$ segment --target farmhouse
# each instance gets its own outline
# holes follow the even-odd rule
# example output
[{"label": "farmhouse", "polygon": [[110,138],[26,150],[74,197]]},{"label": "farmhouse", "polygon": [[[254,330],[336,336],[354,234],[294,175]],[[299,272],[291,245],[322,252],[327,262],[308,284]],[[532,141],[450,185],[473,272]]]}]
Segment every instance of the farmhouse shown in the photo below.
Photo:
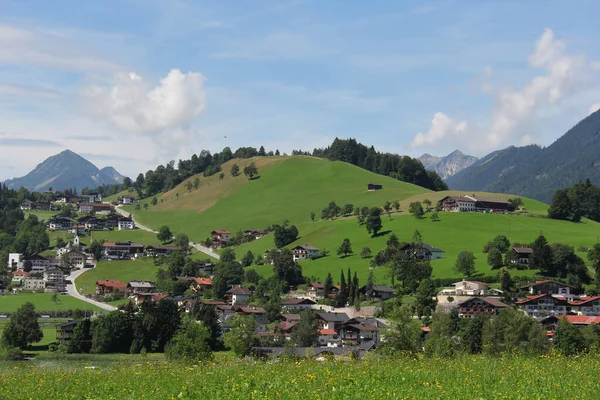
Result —
[{"label": "farmhouse", "polygon": [[299,245],[293,248],[292,249],[294,262],[303,259],[307,259],[319,255],[320,249],[316,247],[308,245]]},{"label": "farmhouse", "polygon": [[445,197],[438,203],[443,211],[464,212],[480,211],[489,212],[504,212],[509,210],[511,206],[509,202],[505,200],[497,198],[480,197],[473,194],[474,195],[456,196],[449,196]]},{"label": "farmhouse", "polygon": [[529,264],[532,256],[533,256],[533,249],[528,247],[513,247],[513,256],[510,261],[511,264]]},{"label": "farmhouse", "polygon": [[102,295],[119,292],[125,294],[127,291],[127,284],[121,282],[117,280],[101,280],[96,282],[96,295]]},{"label": "farmhouse", "polygon": [[368,190],[371,191],[379,190],[383,189],[383,185],[379,184],[368,183]]},{"label": "farmhouse", "polygon": [[332,329],[321,328],[317,330],[317,341],[320,346],[333,347],[340,347],[341,340],[337,332]]},{"label": "farmhouse", "polygon": [[269,232],[265,230],[261,230],[251,229],[249,230],[245,230],[244,233],[245,236],[249,236],[254,238],[255,239],[259,239],[269,233]]},{"label": "farmhouse", "polygon": [[118,219],[118,230],[130,230],[135,228],[135,226],[134,222],[132,218],[124,217]]},{"label": "farmhouse", "polygon": [[312,300],[316,300],[324,298],[324,292],[325,286],[323,283],[319,282],[313,282],[308,284],[308,295]]},{"label": "farmhouse", "polygon": [[500,311],[508,306],[497,299],[488,297],[472,297],[458,304],[459,310],[459,317],[464,318],[473,318],[478,315],[497,315]]},{"label": "farmhouse", "polygon": [[79,251],[73,250],[62,256],[65,257],[67,262],[70,267],[79,268],[84,268],[86,262],[87,256],[83,253]]},{"label": "farmhouse", "polygon": [[80,203],[79,207],[79,211],[80,213],[84,213],[86,214],[91,212],[103,214],[108,214],[112,211],[113,207],[111,204],[105,203],[91,203],[87,202],[89,203]]},{"label": "farmhouse", "polygon": [[461,196],[448,196],[441,199],[439,203],[442,211],[455,212],[468,212],[475,211],[475,201],[469,198]]},{"label": "farmhouse", "polygon": [[17,270],[12,272],[12,282],[23,282],[24,279],[30,276],[30,274],[29,272],[21,271]]}]

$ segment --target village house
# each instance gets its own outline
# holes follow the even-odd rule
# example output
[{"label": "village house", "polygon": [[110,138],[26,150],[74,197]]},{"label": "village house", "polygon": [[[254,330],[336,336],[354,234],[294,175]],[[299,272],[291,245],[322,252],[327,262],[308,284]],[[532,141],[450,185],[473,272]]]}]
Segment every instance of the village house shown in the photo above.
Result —
[{"label": "village house", "polygon": [[367,291],[366,286],[359,288],[359,294],[363,295],[372,301],[384,301],[389,299],[395,296],[395,289],[392,288],[386,285],[373,285],[371,289],[368,294]]},{"label": "village house", "polygon": [[7,268],[10,270],[22,270],[23,268],[23,255],[19,253],[9,253],[8,262]]},{"label": "village house", "polygon": [[265,250],[263,257],[265,265],[271,265],[274,263],[273,260],[275,254],[271,254],[271,252],[277,253],[281,253],[281,249],[273,249],[271,250]]},{"label": "village house", "polygon": [[128,205],[133,204],[135,200],[135,196],[127,194],[123,195],[118,198],[119,203],[123,204],[124,205]]},{"label": "village house", "polygon": [[259,239],[269,233],[269,232],[265,230],[261,230],[251,229],[250,230],[246,230],[243,232],[245,236],[249,237],[253,237],[255,239]]},{"label": "village house", "polygon": [[48,284],[63,284],[64,282],[64,272],[59,268],[53,267],[49,267],[43,274],[43,278],[46,282]]},{"label": "village house", "polygon": [[574,287],[570,285],[564,283],[551,280],[541,280],[536,282],[524,285],[519,288],[522,290],[527,290],[531,294],[552,294],[569,297],[573,294]]},{"label": "village house", "polygon": [[442,249],[436,248],[424,243],[414,245],[408,243],[403,246],[400,249],[407,253],[410,251],[414,252],[417,257],[429,260],[442,259],[444,251]]},{"label": "village house", "polygon": [[84,194],[80,195],[81,201],[85,203],[101,203],[102,201],[102,195],[98,193],[90,193],[88,194]]},{"label": "village house", "polygon": [[213,283],[211,279],[209,278],[205,278],[201,277],[199,278],[193,278],[192,282],[190,284],[190,288],[194,291],[198,293],[202,293],[207,290],[212,289],[212,285]]},{"label": "village house", "polygon": [[478,315],[497,315],[500,311],[509,306],[495,298],[485,297],[473,297],[458,303],[458,305],[460,318],[473,318]]},{"label": "village house", "polygon": [[50,218],[48,223],[46,225],[47,229],[54,230],[59,230],[68,229],[72,226],[73,222],[70,218],[63,216],[59,215],[55,215]]},{"label": "village house", "polygon": [[320,252],[320,249],[316,247],[308,245],[299,245],[292,248],[293,256],[293,260],[296,261],[304,259],[309,259],[312,257],[318,256]]},{"label": "village house", "polygon": [[78,323],[78,321],[73,320],[67,322],[61,323],[56,326],[56,341],[60,344],[64,346],[68,346],[71,341],[73,337],[75,327]]},{"label": "village house", "polygon": [[246,304],[249,299],[252,293],[249,289],[240,285],[235,285],[225,293],[229,303],[234,306],[238,304]]},{"label": "village house", "polygon": [[111,294],[119,292],[123,294],[127,293],[127,284],[121,282],[117,280],[101,280],[96,282],[96,294],[99,295]]},{"label": "village house", "polygon": [[214,248],[219,248],[227,246],[231,236],[231,232],[227,230],[214,230],[211,232],[212,244]]},{"label": "village house", "polygon": [[185,250],[181,248],[176,246],[158,245],[150,245],[146,247],[146,252],[147,256],[152,257],[165,256],[172,252],[178,252],[185,253]]},{"label": "village house", "polygon": [[317,342],[320,346],[333,347],[340,347],[341,340],[337,332],[332,329],[325,328],[317,329]]},{"label": "village house", "polygon": [[300,311],[305,309],[312,308],[312,306],[316,304],[314,300],[308,299],[296,298],[292,298],[282,302],[282,308],[287,311],[296,311],[296,310]]},{"label": "village house", "polygon": [[316,301],[316,300],[324,298],[324,292],[325,286],[323,283],[319,282],[313,282],[308,284],[308,295],[312,300]]},{"label": "village house", "polygon": [[379,344],[379,337],[378,333],[379,329],[377,321],[373,319],[362,321],[355,319],[351,319],[343,324],[341,332],[341,339],[351,345],[354,345],[369,341],[373,341],[375,344]]},{"label": "village house", "polygon": [[77,235],[83,235],[85,234],[87,229],[86,226],[87,225],[78,224],[76,225],[72,225],[68,230],[68,232]]},{"label": "village house", "polygon": [[31,273],[20,270],[18,270],[12,272],[12,282],[16,282],[14,283],[21,282],[21,284],[24,280],[25,279],[31,275],[29,274]]},{"label": "village house", "polygon": [[318,323],[319,329],[331,329],[338,333],[341,331],[344,322],[350,320],[349,316],[345,313],[331,312],[320,312],[316,314],[316,318]]},{"label": "village house", "polygon": [[169,294],[163,293],[155,293],[151,292],[147,293],[135,293],[130,296],[130,298],[133,298],[135,306],[138,306],[146,302],[158,302],[169,297]]},{"label": "village house", "polygon": [[571,307],[571,311],[581,316],[600,316],[600,296],[581,296],[568,302]]},{"label": "village house", "polygon": [[105,242],[103,245],[103,258],[106,260],[129,260],[133,258],[137,253],[142,253],[144,249],[144,245],[140,243],[136,243],[129,241],[125,242]]},{"label": "village house", "polygon": [[488,284],[484,282],[476,281],[470,281],[464,280],[460,282],[452,283],[453,287],[444,287],[440,294],[440,295],[453,296],[484,296],[489,288]]},{"label": "village house", "polygon": [[87,258],[87,255],[81,252],[76,250],[72,250],[62,257],[66,257],[66,260],[69,266],[73,268],[78,268],[80,269],[85,267]]},{"label": "village house", "polygon": [[41,274],[49,267],[50,263],[49,259],[46,257],[39,255],[34,255],[27,258],[23,261],[23,268],[26,263],[31,266],[30,272],[33,274]]},{"label": "village house", "polygon": [[126,294],[145,294],[154,293],[156,289],[155,283],[148,281],[143,281],[136,280],[128,282],[127,287]]},{"label": "village house", "polygon": [[134,222],[132,218],[124,217],[118,219],[118,230],[130,230],[135,228],[135,226]]},{"label": "village house", "polygon": [[36,277],[30,276],[26,278],[25,278],[23,282],[24,282],[23,286],[25,290],[29,290],[33,291],[44,290],[46,287],[46,282],[43,278],[39,277]]},{"label": "village house", "polygon": [[114,208],[111,204],[103,203],[80,203],[79,208],[79,212],[82,213],[87,214],[93,211],[94,213],[99,214],[110,214]]},{"label": "village house", "polygon": [[510,264],[529,264],[531,259],[533,255],[533,249],[528,247],[513,247],[512,252],[513,250],[513,256],[510,260]]},{"label": "village house", "polygon": [[72,251],[78,251],[83,253],[85,252],[85,248],[86,246],[84,244],[80,243],[80,239],[78,235],[76,235],[73,240],[74,241],[69,241],[65,246],[60,248],[56,250],[56,253],[57,257],[62,257],[64,253],[65,254]]}]

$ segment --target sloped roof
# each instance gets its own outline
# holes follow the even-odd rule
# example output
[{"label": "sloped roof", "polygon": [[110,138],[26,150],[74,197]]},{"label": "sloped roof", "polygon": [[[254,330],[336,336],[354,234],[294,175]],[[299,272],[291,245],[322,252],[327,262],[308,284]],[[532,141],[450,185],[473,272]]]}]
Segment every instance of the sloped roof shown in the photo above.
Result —
[{"label": "sloped roof", "polygon": [[324,289],[325,286],[324,283],[318,282],[313,282],[308,284],[309,287],[312,287],[316,289]]},{"label": "sloped roof", "polygon": [[194,278],[193,280],[196,284],[201,285],[205,285],[209,286],[213,283],[211,279],[209,278]]},{"label": "sloped roof", "polygon": [[513,249],[516,253],[523,254],[533,254],[533,249],[528,247],[513,247]]},{"label": "sloped roof", "polygon": [[316,332],[320,335],[335,335],[337,334],[334,330],[330,329],[320,329]]},{"label": "sloped roof", "polygon": [[500,308],[504,308],[509,306],[508,305],[502,302],[497,299],[489,297],[471,297],[457,304],[460,306],[469,302],[473,300],[480,300],[485,302],[494,307]]},{"label": "sloped roof", "polygon": [[227,230],[215,230],[210,233],[223,234],[231,234],[231,232]]},{"label": "sloped roof", "polygon": [[600,324],[600,316],[587,316],[571,315],[567,315],[562,318],[566,318],[569,323],[576,325],[589,325],[593,323],[598,324]]},{"label": "sloped roof", "polygon": [[314,246],[305,244],[306,245],[298,245],[293,248],[293,249],[297,249],[299,248],[305,250],[313,250],[318,251],[319,249],[319,248]]},{"label": "sloped roof", "polygon": [[227,294],[238,295],[250,295],[252,294],[251,290],[245,287],[239,285],[235,285],[237,286],[234,286],[226,292]]},{"label": "sloped roof", "polygon": [[348,315],[346,313],[328,312],[322,312],[316,314],[317,318],[319,318],[327,322],[344,322],[350,319]]},{"label": "sloped roof", "polygon": [[154,283],[153,283],[149,281],[130,281],[129,283],[128,281],[128,286],[139,288],[153,288],[155,287]]},{"label": "sloped roof", "polygon": [[300,305],[304,304],[308,305],[312,305],[317,304],[312,300],[308,299],[292,298],[294,299],[289,299],[284,301],[282,304],[283,306],[290,305]]}]

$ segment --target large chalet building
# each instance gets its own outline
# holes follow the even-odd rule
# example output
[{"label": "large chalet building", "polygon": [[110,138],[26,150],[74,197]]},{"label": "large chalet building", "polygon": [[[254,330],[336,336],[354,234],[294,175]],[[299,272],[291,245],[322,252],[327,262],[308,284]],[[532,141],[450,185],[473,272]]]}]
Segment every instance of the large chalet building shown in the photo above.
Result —
[{"label": "large chalet building", "polygon": [[457,212],[472,212],[476,211],[495,212],[502,212],[509,211],[510,207],[511,207],[509,202],[504,199],[483,197],[472,195],[466,195],[464,196],[448,196],[441,199],[438,203],[442,211]]}]

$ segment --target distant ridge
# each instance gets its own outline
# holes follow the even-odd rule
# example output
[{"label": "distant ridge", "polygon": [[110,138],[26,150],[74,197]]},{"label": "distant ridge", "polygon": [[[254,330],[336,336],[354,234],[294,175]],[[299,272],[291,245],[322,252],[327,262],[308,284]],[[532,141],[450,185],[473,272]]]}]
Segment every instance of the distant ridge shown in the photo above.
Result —
[{"label": "distant ridge", "polygon": [[512,146],[489,154],[462,171],[446,180],[451,189],[484,191],[516,194],[532,198],[549,204],[557,189],[569,187],[578,182],[588,179],[595,185],[600,184],[600,111],[596,111],[578,123],[550,146],[544,148],[534,145],[519,147]]},{"label": "distant ridge", "polygon": [[444,180],[456,174],[475,163],[479,159],[476,157],[464,154],[458,150],[456,150],[444,157],[433,156],[426,153],[418,158],[422,163],[426,169],[437,172]]},{"label": "distant ridge", "polygon": [[58,154],[48,158],[41,163],[33,170],[23,177],[8,180],[4,183],[10,188],[17,189],[24,187],[31,191],[43,191],[51,188],[54,190],[63,190],[71,188],[95,188],[102,185],[122,183],[125,178],[112,167],[105,167],[101,170],[84,158],[68,149]]}]

